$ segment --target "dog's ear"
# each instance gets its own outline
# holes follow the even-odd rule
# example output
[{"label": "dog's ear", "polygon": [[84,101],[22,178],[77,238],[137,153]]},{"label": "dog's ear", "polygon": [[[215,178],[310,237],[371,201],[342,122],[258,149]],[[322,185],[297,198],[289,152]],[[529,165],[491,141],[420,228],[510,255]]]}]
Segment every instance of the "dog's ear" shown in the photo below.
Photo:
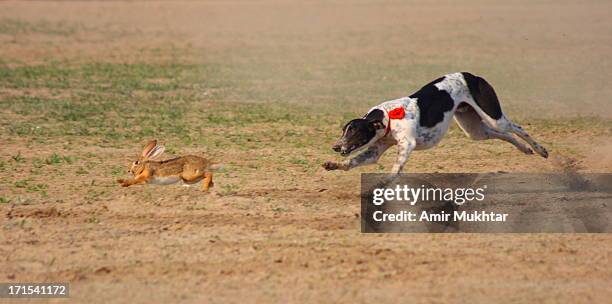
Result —
[{"label": "dog's ear", "polygon": [[379,109],[375,109],[371,111],[363,118],[371,122],[375,122],[378,121],[382,122],[385,116],[383,111]]},{"label": "dog's ear", "polygon": [[385,117],[385,115],[383,111],[379,109],[374,109],[365,116],[364,119],[365,119],[373,124],[376,129],[381,129],[385,128],[383,121]]},{"label": "dog's ear", "polygon": [[373,124],[376,130],[377,129],[384,129],[385,127],[383,123],[379,121],[374,122]]}]

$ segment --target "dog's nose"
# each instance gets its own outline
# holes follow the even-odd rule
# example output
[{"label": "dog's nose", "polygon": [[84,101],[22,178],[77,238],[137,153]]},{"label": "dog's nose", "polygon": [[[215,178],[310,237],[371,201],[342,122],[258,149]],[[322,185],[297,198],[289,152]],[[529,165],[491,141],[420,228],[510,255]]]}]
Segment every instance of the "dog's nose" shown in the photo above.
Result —
[{"label": "dog's nose", "polygon": [[335,145],[334,144],[333,149],[335,152],[340,152],[341,150],[341,146],[339,145]]}]

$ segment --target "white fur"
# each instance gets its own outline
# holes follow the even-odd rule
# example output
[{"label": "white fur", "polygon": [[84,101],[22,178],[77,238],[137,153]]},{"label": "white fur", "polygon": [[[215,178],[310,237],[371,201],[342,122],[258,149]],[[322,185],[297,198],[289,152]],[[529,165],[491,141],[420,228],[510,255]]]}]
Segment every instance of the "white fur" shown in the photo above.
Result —
[{"label": "white fur", "polygon": [[202,177],[194,181],[192,181],[188,183],[178,176],[167,176],[165,177],[154,177],[148,181],[149,184],[162,185],[178,184],[184,186],[191,186],[196,185],[205,177]]},{"label": "white fur", "polygon": [[167,176],[165,177],[153,177],[147,182],[151,184],[164,185],[174,184],[181,181],[183,180],[178,176]]}]

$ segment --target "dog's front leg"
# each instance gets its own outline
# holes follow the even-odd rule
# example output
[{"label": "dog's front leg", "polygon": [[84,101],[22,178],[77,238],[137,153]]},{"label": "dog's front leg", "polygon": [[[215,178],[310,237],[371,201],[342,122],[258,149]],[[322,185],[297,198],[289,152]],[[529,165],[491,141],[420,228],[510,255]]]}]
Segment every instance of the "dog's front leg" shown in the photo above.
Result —
[{"label": "dog's front leg", "polygon": [[417,143],[413,140],[405,139],[398,142],[398,156],[395,164],[392,169],[392,174],[398,175],[402,170],[407,161],[410,154],[414,149]]},{"label": "dog's front leg", "polygon": [[346,161],[340,163],[332,162],[325,162],[322,166],[327,170],[343,170],[347,171],[353,168],[366,165],[376,163],[381,156],[392,144],[384,142],[377,142],[375,144],[356,156]]}]

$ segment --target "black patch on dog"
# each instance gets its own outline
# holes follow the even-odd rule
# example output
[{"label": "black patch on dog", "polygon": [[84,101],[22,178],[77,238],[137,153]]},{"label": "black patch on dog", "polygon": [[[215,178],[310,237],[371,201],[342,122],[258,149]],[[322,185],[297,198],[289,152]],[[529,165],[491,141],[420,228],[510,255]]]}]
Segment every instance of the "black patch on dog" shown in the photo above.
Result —
[{"label": "black patch on dog", "polygon": [[463,75],[469,89],[470,93],[480,108],[488,115],[492,118],[497,120],[502,117],[502,111],[500,106],[499,101],[495,92],[491,85],[484,79],[467,72],[462,72]]},{"label": "black patch on dog", "polygon": [[417,105],[420,111],[420,116],[419,123],[421,126],[430,128],[441,122],[444,118],[444,113],[453,109],[454,101],[446,91],[438,89],[434,84],[441,82],[445,77],[441,77],[423,86],[419,91],[418,91],[411,95],[410,98],[417,98]]},{"label": "black patch on dog", "polygon": [[385,115],[383,111],[379,109],[375,109],[365,115],[363,118],[369,121],[376,122],[382,122],[384,119]]}]

